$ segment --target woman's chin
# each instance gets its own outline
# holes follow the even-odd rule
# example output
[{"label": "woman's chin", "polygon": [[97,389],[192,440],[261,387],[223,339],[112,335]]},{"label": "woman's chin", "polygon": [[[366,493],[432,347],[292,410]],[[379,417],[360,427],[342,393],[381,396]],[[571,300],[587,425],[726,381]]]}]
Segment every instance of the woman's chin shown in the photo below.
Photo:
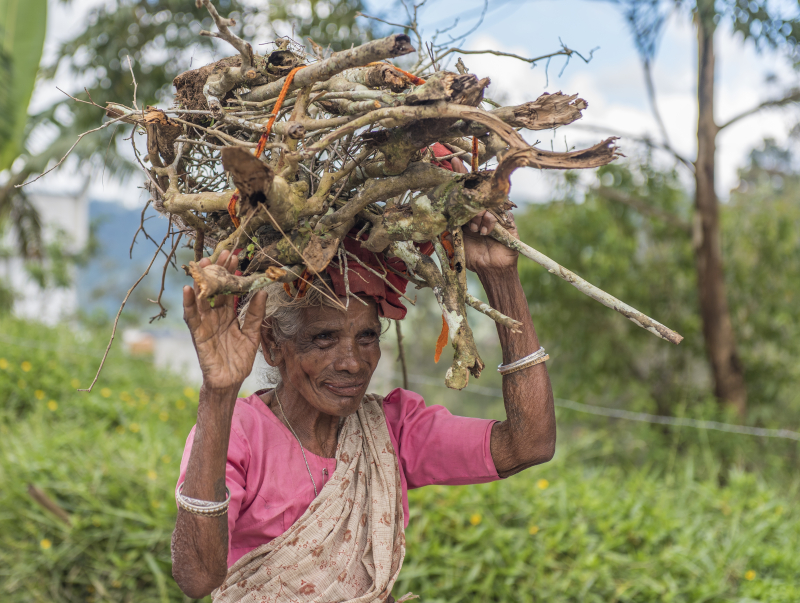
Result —
[{"label": "woman's chin", "polygon": [[337,384],[324,384],[321,389],[325,394],[325,398],[336,411],[331,413],[340,416],[346,416],[355,412],[358,408],[365,393],[368,384],[363,383],[355,385],[349,385],[341,386]]}]

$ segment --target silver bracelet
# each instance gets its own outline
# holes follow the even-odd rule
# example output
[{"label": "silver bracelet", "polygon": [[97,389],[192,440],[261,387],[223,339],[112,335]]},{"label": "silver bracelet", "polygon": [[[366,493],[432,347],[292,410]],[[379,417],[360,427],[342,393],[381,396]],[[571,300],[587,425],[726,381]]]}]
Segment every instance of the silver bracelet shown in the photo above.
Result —
[{"label": "silver bracelet", "polygon": [[211,517],[218,517],[227,513],[230,500],[230,491],[226,486],[226,500],[219,502],[206,501],[188,497],[182,494],[182,490],[184,483],[180,483],[176,490],[176,501],[181,508],[192,514]]},{"label": "silver bracelet", "polygon": [[545,351],[544,347],[540,347],[537,351],[529,355],[507,365],[500,364],[497,370],[504,376],[522,369],[537,365],[544,362],[549,359],[549,355]]}]

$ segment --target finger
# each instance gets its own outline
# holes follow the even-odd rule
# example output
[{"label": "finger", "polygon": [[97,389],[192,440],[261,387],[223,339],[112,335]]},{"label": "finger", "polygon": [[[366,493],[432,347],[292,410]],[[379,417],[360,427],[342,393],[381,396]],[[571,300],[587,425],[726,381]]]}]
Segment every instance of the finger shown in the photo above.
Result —
[{"label": "finger", "polygon": [[200,313],[198,312],[197,299],[194,291],[191,286],[185,285],[183,289],[184,320],[192,333],[200,326],[201,320]]},{"label": "finger", "polygon": [[[210,305],[207,299],[203,298],[200,294],[200,288],[198,283],[194,280],[193,287],[193,297],[195,298],[197,305],[197,310],[201,316],[202,315],[210,310]],[[208,258],[204,258],[197,264],[202,268],[204,268],[211,264]]]},{"label": "finger", "polygon": [[265,308],[268,295],[265,291],[259,291],[254,295],[249,304],[247,309],[242,327],[242,332],[252,341],[256,342],[260,340],[261,326],[264,319]]},{"label": "finger", "polygon": [[234,273],[238,267],[239,261],[239,256],[232,253],[229,258],[227,265],[227,269],[230,273]]},{"label": "finger", "polygon": [[224,267],[231,253],[227,250],[223,250],[217,259],[216,264]]},{"label": "finger", "polygon": [[480,229],[480,234],[484,236],[488,234],[493,230],[494,226],[497,222],[497,218],[490,212],[487,211],[483,213]]},{"label": "finger", "polygon": [[484,210],[478,214],[469,221],[469,230],[474,233],[478,233],[481,225],[482,218],[486,211]]}]

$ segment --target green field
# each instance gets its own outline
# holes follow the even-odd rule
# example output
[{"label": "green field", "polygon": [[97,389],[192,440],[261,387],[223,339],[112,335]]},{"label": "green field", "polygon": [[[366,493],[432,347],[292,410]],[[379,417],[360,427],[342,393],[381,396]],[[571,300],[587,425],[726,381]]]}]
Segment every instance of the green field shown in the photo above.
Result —
[{"label": "green field", "polygon": [[[554,461],[499,483],[476,487],[432,487],[411,493],[407,559],[395,595],[413,591],[429,602],[521,601],[800,601],[800,510],[800,483],[795,473],[798,443],[688,430],[663,430],[644,425],[583,418],[570,411],[559,411],[559,447]],[[0,319],[0,561],[0,602],[121,601],[185,601],[170,575],[169,539],[176,512],[172,493],[185,437],[194,421],[197,394],[172,376],[155,372],[148,361],[113,352],[100,382],[91,395],[74,391],[90,382],[105,341],[90,334],[78,338],[66,328],[51,329],[10,319]],[[71,527],[39,507],[27,493],[28,483],[39,487],[71,515]]]}]

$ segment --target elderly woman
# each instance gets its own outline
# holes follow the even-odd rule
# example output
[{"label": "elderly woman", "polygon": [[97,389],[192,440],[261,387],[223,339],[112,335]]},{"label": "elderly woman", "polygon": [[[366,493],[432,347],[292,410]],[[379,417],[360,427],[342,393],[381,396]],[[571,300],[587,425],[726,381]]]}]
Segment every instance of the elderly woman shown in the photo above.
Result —
[{"label": "elderly woman", "polygon": [[[383,398],[366,392],[380,357],[381,317],[402,318],[405,312],[396,295],[380,281],[351,275],[349,288],[365,303],[350,302],[346,311],[318,292],[327,288],[320,282],[303,297],[287,295],[281,287],[254,294],[240,323],[233,299],[216,298],[213,308],[190,287],[184,289],[185,318],[193,337],[203,375],[196,425],[188,437],[176,492],[179,508],[172,544],[174,578],[189,597],[200,598],[213,592],[214,601],[392,601],[391,591],[405,556],[404,530],[408,521],[407,489],[434,484],[458,485],[482,483],[504,478],[553,458],[556,430],[551,386],[518,274],[516,254],[487,236],[496,218],[481,213],[464,228],[467,268],[478,274],[493,308],[523,323],[521,335],[497,325],[505,366],[530,357],[503,372],[503,393],[507,419],[499,422],[454,416],[441,406],[426,406],[418,394],[397,388]],[[259,346],[268,364],[281,376],[275,389],[236,399],[240,386],[250,372]],[[330,267],[326,283],[345,301],[339,268]],[[217,262],[233,272],[238,258],[224,252]]]}]

